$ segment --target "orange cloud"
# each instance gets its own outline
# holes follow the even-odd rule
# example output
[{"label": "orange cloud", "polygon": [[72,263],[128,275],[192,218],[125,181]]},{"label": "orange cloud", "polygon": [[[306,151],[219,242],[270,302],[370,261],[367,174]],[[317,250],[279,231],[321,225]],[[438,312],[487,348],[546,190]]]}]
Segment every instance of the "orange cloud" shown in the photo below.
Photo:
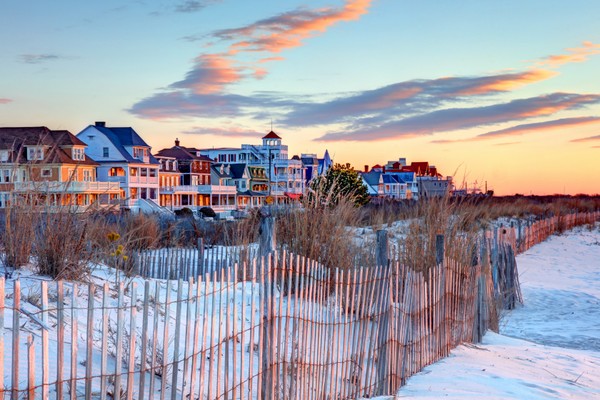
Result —
[{"label": "orange cloud", "polygon": [[[192,90],[194,94],[210,94],[222,92],[226,85],[237,82],[248,77],[262,80],[267,74],[267,69],[250,66],[243,66],[235,58],[239,52],[251,53],[260,52],[275,54],[283,50],[300,46],[303,40],[325,31],[331,26],[339,22],[355,20],[367,12],[372,0],[347,0],[344,6],[340,8],[300,9],[277,15],[240,28],[223,30],[213,33],[213,37],[231,42],[226,53],[206,54],[196,57],[195,65],[186,75],[184,79],[171,85],[172,88],[182,88]],[[261,58],[252,62],[257,64],[283,60],[283,58],[274,56]]]},{"label": "orange cloud", "polygon": [[221,92],[224,86],[241,80],[243,76],[243,69],[234,65],[234,61],[222,55],[216,54],[208,54],[199,56],[195,60],[196,64],[193,69],[188,72],[183,80],[173,83],[170,87],[177,88],[184,88],[189,89],[195,94],[211,94]]},{"label": "orange cloud", "polygon": [[595,135],[597,136],[594,136],[582,138],[571,140],[571,142],[595,142],[600,141],[600,135]]},{"label": "orange cloud", "polygon": [[525,85],[533,83],[547,79],[557,75],[558,72],[541,69],[533,69],[522,73],[516,74],[498,75],[496,79],[483,83],[478,86],[467,88],[459,93],[463,95],[478,95],[498,91],[509,91]]},{"label": "orange cloud", "polygon": [[[300,9],[258,21],[254,23],[240,28],[223,30],[214,34],[218,38],[235,41],[230,47],[230,53],[234,54],[240,51],[251,52],[263,52],[278,53],[286,49],[300,46],[303,39],[311,37],[318,33],[323,32],[333,25],[339,22],[356,20],[366,13],[371,4],[372,0],[347,0],[345,5],[341,8]],[[243,40],[236,40],[243,37]]]},{"label": "orange cloud", "polygon": [[[560,128],[573,128],[581,126],[600,123],[600,117],[576,117],[572,118],[565,118],[554,120],[519,125],[504,129],[485,133],[477,136],[471,139],[467,139],[467,141],[492,139],[495,138],[528,134]],[[587,138],[585,139],[571,140],[573,142],[590,140],[594,138]]]},{"label": "orange cloud", "polygon": [[558,67],[570,63],[577,63],[586,61],[591,56],[600,54],[600,44],[596,44],[589,41],[583,41],[582,47],[568,48],[566,54],[551,55],[543,59],[538,65],[549,67]]}]

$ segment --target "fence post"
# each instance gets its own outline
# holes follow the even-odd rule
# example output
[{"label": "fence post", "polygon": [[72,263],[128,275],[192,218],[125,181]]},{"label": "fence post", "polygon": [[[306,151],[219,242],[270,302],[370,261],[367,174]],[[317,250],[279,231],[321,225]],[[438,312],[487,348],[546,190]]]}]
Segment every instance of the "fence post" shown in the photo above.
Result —
[{"label": "fence post", "polygon": [[437,235],[436,236],[436,243],[435,247],[436,253],[436,264],[438,265],[442,263],[444,259],[444,236],[443,234],[439,234]]},{"label": "fence post", "polygon": [[199,276],[203,276],[205,272],[203,267],[204,265],[204,241],[202,237],[201,237],[197,239],[197,270],[195,276],[196,279]]},{"label": "fence post", "polygon": [[274,217],[267,211],[261,214],[261,219],[260,226],[259,230],[260,238],[259,250],[260,256],[266,257],[275,250],[276,246],[276,242],[274,222]]},{"label": "fence post", "polygon": [[389,259],[388,240],[388,234],[387,230],[378,230],[376,233],[376,266],[382,266],[387,267]]},{"label": "fence post", "polygon": [[375,275],[377,280],[375,284],[379,298],[377,302],[379,306],[378,310],[380,314],[378,325],[378,343],[377,348],[379,352],[377,362],[377,387],[376,394],[380,396],[384,394],[388,378],[387,363],[389,349],[388,342],[389,319],[391,310],[389,297],[390,291],[390,276],[388,245],[388,234],[387,230],[378,230],[376,234],[377,239],[376,260],[377,261],[376,270],[381,272],[379,276]]}]

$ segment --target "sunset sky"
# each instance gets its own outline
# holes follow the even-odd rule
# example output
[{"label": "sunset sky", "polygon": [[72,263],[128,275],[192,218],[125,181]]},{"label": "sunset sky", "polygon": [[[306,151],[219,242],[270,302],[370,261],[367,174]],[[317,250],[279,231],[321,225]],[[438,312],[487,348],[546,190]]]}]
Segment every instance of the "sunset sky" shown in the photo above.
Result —
[{"label": "sunset sky", "polygon": [[446,175],[454,175],[458,187],[463,180],[483,186],[484,181],[499,194],[600,193],[600,0],[415,1],[393,0],[244,1],[240,0],[102,1],[39,1],[2,1],[0,5],[0,126],[47,126],[52,129],[67,129],[76,134],[93,121],[106,121],[108,126],[133,126],[157,152],[179,138],[183,145],[204,148],[256,143],[273,127],[293,154],[330,152],[336,162],[349,162],[358,168],[404,157],[411,161],[429,161]]}]

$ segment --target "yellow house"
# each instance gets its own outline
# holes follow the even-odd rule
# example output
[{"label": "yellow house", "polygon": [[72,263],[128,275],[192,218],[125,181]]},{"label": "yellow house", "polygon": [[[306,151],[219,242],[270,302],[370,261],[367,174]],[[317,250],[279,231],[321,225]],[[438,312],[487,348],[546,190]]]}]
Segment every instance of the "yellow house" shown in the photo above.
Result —
[{"label": "yellow house", "polygon": [[85,209],[91,206],[100,207],[118,206],[120,195],[119,182],[97,182],[96,177],[97,162],[85,155],[86,144],[66,130],[51,130],[46,127],[10,127],[0,129],[0,208],[4,208],[17,199],[25,200],[31,205],[74,206]]}]

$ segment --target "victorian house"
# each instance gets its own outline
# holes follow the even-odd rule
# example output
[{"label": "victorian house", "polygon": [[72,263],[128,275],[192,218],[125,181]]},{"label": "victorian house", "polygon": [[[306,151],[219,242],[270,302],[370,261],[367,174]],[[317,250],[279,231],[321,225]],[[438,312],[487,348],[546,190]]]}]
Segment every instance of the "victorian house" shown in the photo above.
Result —
[{"label": "victorian house", "polygon": [[105,122],[97,122],[82,130],[76,137],[87,145],[85,153],[99,163],[97,170],[98,180],[106,182],[119,183],[121,188],[122,206],[135,212],[146,212],[163,211],[158,204],[159,198],[159,162],[151,153],[151,148],[132,127],[107,127]]},{"label": "victorian house", "polygon": [[118,200],[121,194],[119,183],[97,182],[97,168],[99,164],[85,154],[87,145],[68,131],[64,130],[51,130],[46,127],[8,127],[0,129],[0,207],[4,208],[14,201],[26,201],[30,204],[52,206],[74,206],[82,210],[92,206],[99,207],[118,206]]}]

